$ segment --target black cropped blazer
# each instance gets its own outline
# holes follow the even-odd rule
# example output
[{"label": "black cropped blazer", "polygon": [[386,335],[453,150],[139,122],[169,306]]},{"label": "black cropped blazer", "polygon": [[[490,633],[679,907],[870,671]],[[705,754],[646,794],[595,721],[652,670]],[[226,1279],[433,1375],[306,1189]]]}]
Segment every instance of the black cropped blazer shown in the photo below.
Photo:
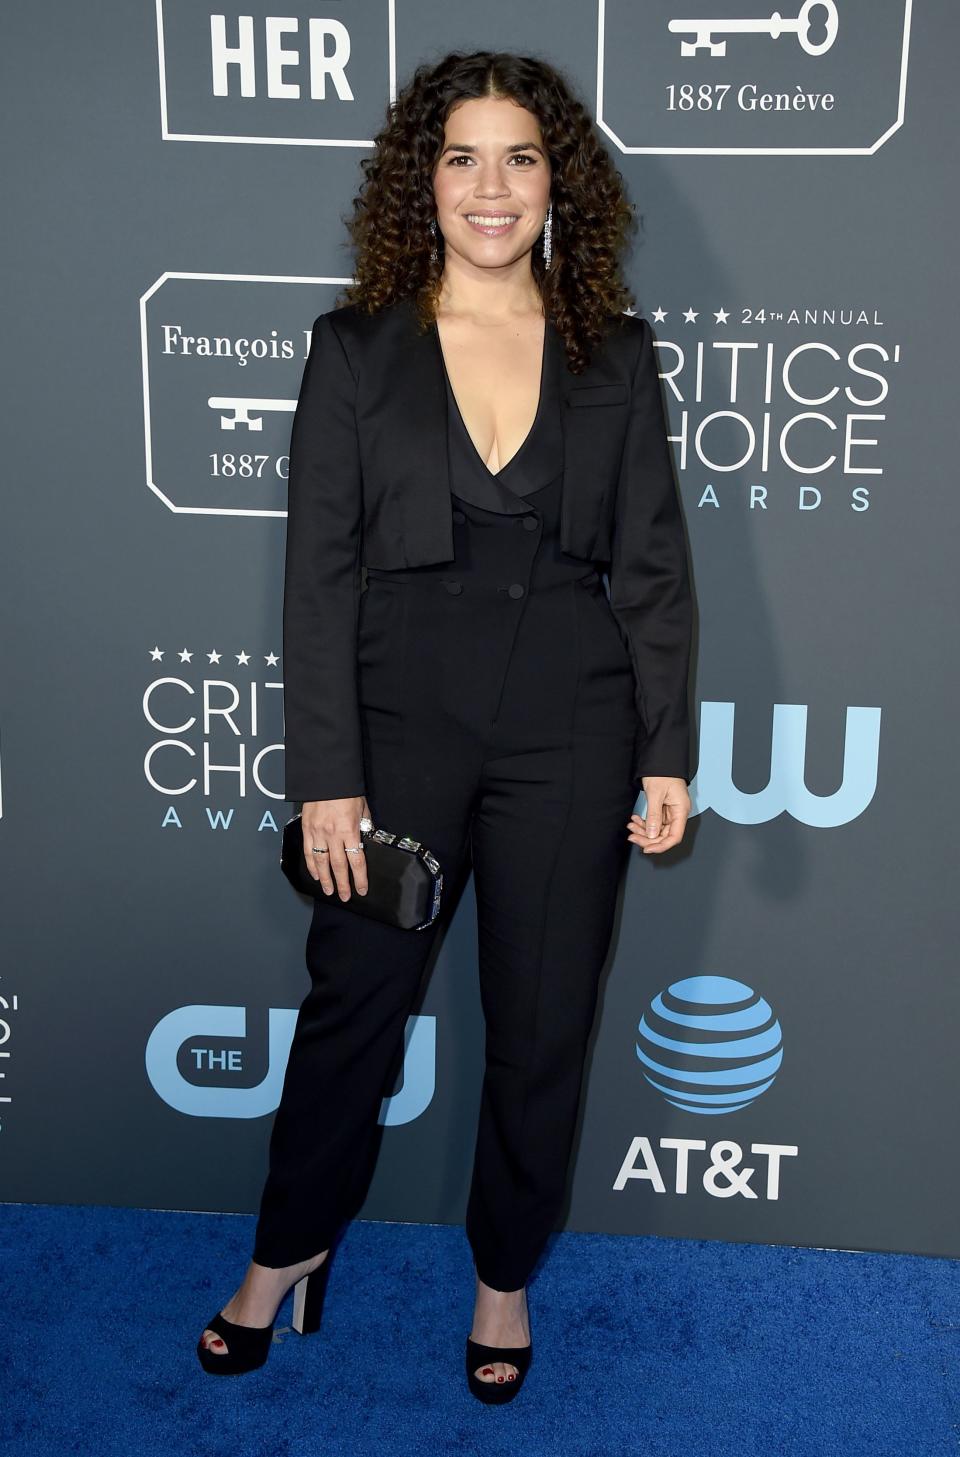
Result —
[{"label": "black cropped blazer", "polygon": [[[350,304],[320,315],[314,322],[291,432],[283,609],[285,796],[289,802],[356,796],[366,793],[357,689],[357,619],[363,567],[400,568],[455,559],[446,445],[447,393],[437,327],[418,335],[412,301],[405,300],[370,316]],[[561,507],[561,549],[608,572],[611,604],[634,664],[638,721],[634,774],[691,777],[688,690],[692,608],[683,520],[671,462],[650,324],[638,316],[619,315],[580,376],[568,371],[562,337],[549,322],[546,346],[560,352],[564,465]]]}]

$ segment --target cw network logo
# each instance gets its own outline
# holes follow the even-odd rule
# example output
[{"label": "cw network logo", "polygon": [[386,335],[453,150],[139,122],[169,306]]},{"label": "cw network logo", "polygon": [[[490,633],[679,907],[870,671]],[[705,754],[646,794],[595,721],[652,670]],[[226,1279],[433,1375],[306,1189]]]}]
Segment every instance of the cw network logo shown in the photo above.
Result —
[{"label": "cw network logo", "polygon": [[841,778],[838,788],[828,795],[812,794],[805,785],[807,706],[798,704],[773,704],[769,779],[764,789],[751,793],[742,791],[733,783],[733,758],[735,703],[703,701],[700,714],[700,749],[698,769],[689,789],[693,815],[711,809],[726,820],[741,824],[760,824],[786,812],[800,822],[818,828],[834,827],[850,822],[864,812],[875,794],[877,784],[881,711],[879,707],[847,707],[846,712]]},{"label": "cw network logo", "polygon": [[[145,1048],[146,1074],[157,1095],[175,1111],[194,1117],[255,1118],[271,1114],[278,1106],[298,1010],[272,1007],[268,1011],[266,1071],[253,1086],[243,1082],[249,1066],[257,1065],[250,1053],[245,1006],[191,1004],[171,1010],[152,1030]],[[436,1084],[436,1020],[434,1016],[417,1015],[408,1017],[405,1030],[403,1067],[399,1089],[383,1099],[378,1122],[388,1126],[411,1122],[422,1114],[432,1101]]]}]

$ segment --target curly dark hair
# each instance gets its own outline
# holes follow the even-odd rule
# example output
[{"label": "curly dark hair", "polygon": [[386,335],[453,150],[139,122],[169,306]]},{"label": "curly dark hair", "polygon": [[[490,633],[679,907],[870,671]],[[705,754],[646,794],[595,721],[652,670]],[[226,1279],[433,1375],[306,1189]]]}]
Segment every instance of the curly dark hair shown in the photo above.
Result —
[{"label": "curly dark hair", "polygon": [[501,52],[479,51],[468,54],[452,52],[435,64],[423,63],[387,109],[387,121],[375,140],[375,151],[360,163],[365,176],[346,224],[356,256],[353,281],[339,300],[373,314],[403,298],[413,298],[421,330],[429,327],[436,315],[444,258],[443,237],[428,228],[436,214],[431,177],[443,147],[445,121],[453,107],[462,100],[489,97],[509,99],[537,117],[551,166],[553,256],[550,269],[545,269],[541,247],[534,247],[530,262],[546,315],[564,338],[569,370],[580,374],[605,331],[635,302],[621,275],[621,257],[635,220],[622,180],[584,107],[561,72],[540,58]]}]

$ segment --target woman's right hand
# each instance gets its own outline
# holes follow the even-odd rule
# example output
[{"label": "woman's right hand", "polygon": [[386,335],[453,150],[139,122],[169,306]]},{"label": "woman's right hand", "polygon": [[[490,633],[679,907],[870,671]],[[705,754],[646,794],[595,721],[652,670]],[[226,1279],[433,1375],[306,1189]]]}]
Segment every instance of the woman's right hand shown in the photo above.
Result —
[{"label": "woman's right hand", "polygon": [[[350,873],[357,891],[360,895],[367,894],[368,885],[364,851],[348,856],[344,847],[362,845],[359,822],[362,817],[371,815],[365,796],[340,799],[304,802],[301,809],[304,853],[310,873],[328,895],[334,891],[334,880],[341,900],[349,900],[351,893]],[[329,854],[315,854],[314,848],[327,848]]]}]

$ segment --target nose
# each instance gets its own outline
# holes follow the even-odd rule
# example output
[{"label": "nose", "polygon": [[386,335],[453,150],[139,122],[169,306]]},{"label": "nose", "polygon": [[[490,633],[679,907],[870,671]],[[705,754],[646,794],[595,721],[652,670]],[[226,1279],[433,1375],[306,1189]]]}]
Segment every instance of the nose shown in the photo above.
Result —
[{"label": "nose", "polygon": [[475,189],[475,196],[479,199],[495,199],[509,196],[510,189],[508,184],[504,179],[497,164],[493,163],[487,166],[481,163]]}]

